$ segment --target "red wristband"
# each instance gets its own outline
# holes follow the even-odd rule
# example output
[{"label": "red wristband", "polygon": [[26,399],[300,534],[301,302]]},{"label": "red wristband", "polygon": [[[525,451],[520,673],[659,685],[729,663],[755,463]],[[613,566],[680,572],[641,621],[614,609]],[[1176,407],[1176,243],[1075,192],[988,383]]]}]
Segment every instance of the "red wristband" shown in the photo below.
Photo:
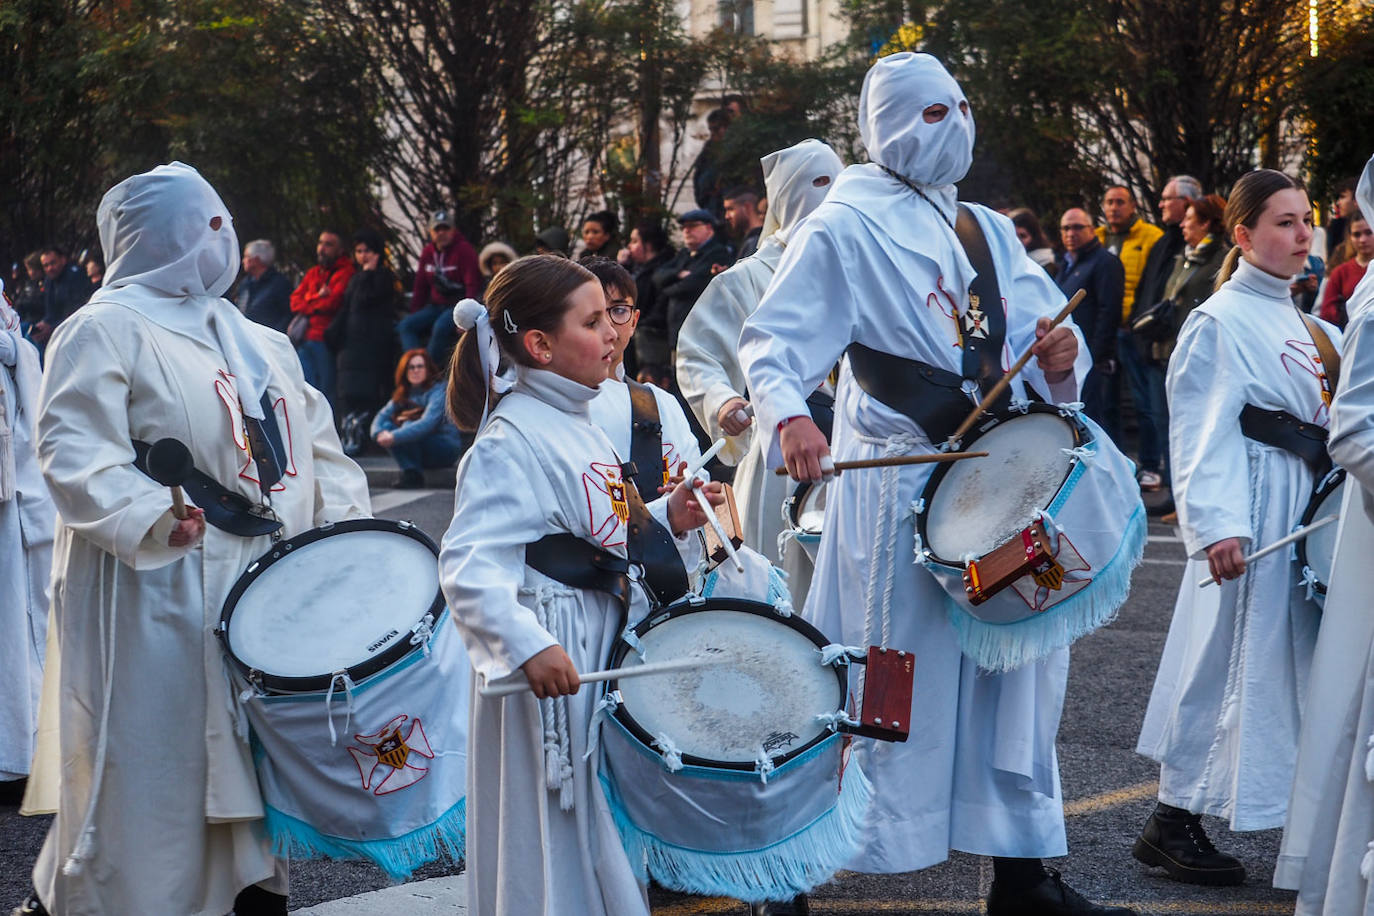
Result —
[{"label": "red wristband", "polygon": [[796,415],[794,416],[788,417],[780,421],[777,425],[777,430],[780,431],[792,421],[806,417],[806,415]]}]

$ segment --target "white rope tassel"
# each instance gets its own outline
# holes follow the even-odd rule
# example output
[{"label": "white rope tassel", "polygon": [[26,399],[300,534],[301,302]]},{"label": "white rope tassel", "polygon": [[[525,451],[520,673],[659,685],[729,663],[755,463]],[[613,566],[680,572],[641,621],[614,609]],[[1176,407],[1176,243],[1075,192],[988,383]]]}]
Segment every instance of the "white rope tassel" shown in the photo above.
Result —
[{"label": "white rope tassel", "polygon": [[[538,700],[543,736],[543,748],[545,756],[545,779],[547,790],[559,792],[559,803],[562,810],[571,810],[574,805],[574,787],[571,742],[569,728],[568,697],[555,697]],[[577,594],[572,589],[558,583],[546,583],[535,592],[534,610],[538,621],[549,633],[559,645],[568,645],[567,633],[569,629],[555,607],[555,598]]]},{"label": "white rope tassel", "polygon": [[760,747],[755,760],[755,771],[759,776],[762,783],[766,785],[770,775],[776,768],[776,766],[766,750]]},{"label": "white rope tassel", "polygon": [[681,752],[672,739],[664,732],[659,732],[653,743],[653,747],[659,750],[663,763],[669,772],[676,772],[682,769],[683,765]]},{"label": "white rope tassel", "polygon": [[114,563],[111,581],[108,628],[107,632],[104,580],[106,559],[102,557],[98,578],[99,607],[97,615],[102,658],[104,669],[102,709],[96,748],[95,766],[90,796],[78,835],[78,841],[73,851],[64,862],[62,870],[67,877],[78,877],[84,869],[84,864],[94,856],[96,844],[95,814],[102,787],[109,740],[109,718],[116,663],[116,616],[119,559],[110,557],[108,561]]},{"label": "white rope tassel", "polygon": [[409,645],[421,647],[424,656],[428,657],[430,653],[430,644],[433,634],[433,627],[434,619],[431,614],[427,614],[412,627],[412,635],[409,640]]},{"label": "white rope tassel", "polygon": [[599,739],[600,729],[605,719],[615,714],[622,701],[622,696],[619,690],[607,692],[595,707],[589,723],[587,739],[587,749],[583,756],[583,761],[590,760],[599,745]]},{"label": "white rope tassel", "polygon": [[[888,466],[881,469],[876,545],[877,550],[870,562],[865,598],[864,641],[866,645],[885,645],[889,644],[891,597],[895,579],[895,555],[897,535],[897,518],[893,507],[895,500],[894,491],[900,478],[901,467]],[[906,433],[884,439],[883,458],[909,454],[918,440]],[[877,625],[881,640],[875,643],[875,604],[878,616]],[[860,673],[859,692],[863,690],[866,680],[866,670]],[[878,592],[879,575],[883,575],[881,596]]]},{"label": "white rope tassel", "polygon": [[354,698],[353,691],[356,686],[345,670],[339,670],[334,673],[325,697],[325,701],[329,731],[331,740],[331,746],[337,746],[337,735],[333,718],[332,699],[336,689],[343,689],[345,696],[345,702],[346,716],[344,730],[349,730],[351,723],[351,716],[354,710]]}]

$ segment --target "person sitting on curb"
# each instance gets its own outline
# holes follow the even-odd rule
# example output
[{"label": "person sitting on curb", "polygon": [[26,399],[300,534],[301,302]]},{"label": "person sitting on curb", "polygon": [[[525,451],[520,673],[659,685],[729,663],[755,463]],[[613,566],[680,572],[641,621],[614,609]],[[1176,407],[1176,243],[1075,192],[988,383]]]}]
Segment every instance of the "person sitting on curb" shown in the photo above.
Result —
[{"label": "person sitting on curb", "polygon": [[465,449],[463,436],[447,415],[441,373],[424,348],[414,348],[405,352],[398,364],[395,375],[396,387],[391,398],[374,419],[371,431],[373,439],[390,453],[401,469],[398,487],[404,489],[418,489],[424,485],[423,469],[453,466]]}]

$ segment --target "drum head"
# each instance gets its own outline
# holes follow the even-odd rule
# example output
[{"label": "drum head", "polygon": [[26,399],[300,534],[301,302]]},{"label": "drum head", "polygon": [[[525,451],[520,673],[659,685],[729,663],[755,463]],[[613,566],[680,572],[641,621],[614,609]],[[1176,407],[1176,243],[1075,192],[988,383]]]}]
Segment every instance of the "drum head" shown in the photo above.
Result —
[{"label": "drum head", "polygon": [[[1318,594],[1325,595],[1331,576],[1339,524],[1329,524],[1297,541],[1297,556],[1300,566],[1311,568],[1317,580],[1313,590]],[[1345,469],[1337,468],[1330,472],[1317,486],[1301,519],[1299,527],[1307,526],[1329,515],[1339,514],[1344,493]]]},{"label": "drum head", "polygon": [[285,690],[327,689],[333,672],[345,670],[356,680],[381,669],[413,649],[409,642],[412,627],[428,613],[437,616],[443,605],[438,578],[437,551],[432,541],[412,525],[377,519],[359,519],[315,529],[281,542],[249,568],[227,597],[220,629],[230,656],[242,670],[261,672],[264,687]]},{"label": "drum head", "polygon": [[[751,771],[763,750],[779,765],[829,736],[831,731],[816,721],[817,714],[834,713],[844,706],[847,685],[845,671],[821,664],[818,650],[829,642],[819,632],[796,616],[782,618],[770,605],[739,599],[712,599],[700,604],[677,604],[635,628],[648,663],[723,650],[732,656],[728,662],[663,675],[616,680],[611,687],[620,690],[623,702],[616,716],[647,747],[662,733],[672,739],[688,764]],[[627,644],[618,642],[613,654],[612,667],[632,667],[643,663]]]},{"label": "drum head", "polygon": [[1074,448],[1088,432],[1060,415],[1056,408],[1035,404],[1026,415],[1015,412],[997,419],[972,438],[965,437],[963,449],[989,452],[989,456],[944,464],[934,473],[925,490],[926,509],[920,518],[924,546],[943,562],[962,566],[965,558],[983,556],[1025,528],[1035,518],[1037,511],[1049,506],[1070,472],[1070,458],[1061,450]]}]

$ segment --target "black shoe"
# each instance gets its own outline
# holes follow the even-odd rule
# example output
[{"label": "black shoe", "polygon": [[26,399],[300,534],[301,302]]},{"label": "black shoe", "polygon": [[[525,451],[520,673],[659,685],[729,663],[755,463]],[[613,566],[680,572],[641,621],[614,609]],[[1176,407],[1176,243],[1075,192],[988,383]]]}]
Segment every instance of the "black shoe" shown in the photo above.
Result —
[{"label": "black shoe", "polygon": [[809,899],[806,894],[801,894],[789,901],[771,901],[759,904],[752,904],[750,910],[751,916],[810,916]]},{"label": "black shoe", "polygon": [[27,783],[27,776],[16,780],[6,780],[0,781],[0,805],[15,806],[21,805]]},{"label": "black shoe", "polygon": [[236,897],[232,916],[288,916],[287,897],[269,892],[255,885],[244,889]]},{"label": "black shoe", "polygon": [[1206,835],[1200,822],[1200,816],[1186,812],[1164,814],[1157,808],[1147,821],[1132,850],[1132,856],[1144,864],[1164,868],[1170,878],[1185,883],[1213,886],[1230,886],[1243,884],[1246,870],[1237,858],[1218,851]]},{"label": "black shoe", "polygon": [[11,911],[11,916],[49,916],[48,911],[44,908],[35,892],[30,894],[21,905]]},{"label": "black shoe", "polygon": [[1014,891],[1003,891],[994,879],[986,901],[986,916],[1136,916],[1135,911],[1124,907],[1100,906],[1085,898],[1064,883],[1058,870],[1046,868],[1046,879],[1031,888]]},{"label": "black shoe", "polygon": [[403,470],[398,480],[397,488],[402,489],[419,489],[424,487],[425,482],[423,472],[415,469]]}]

